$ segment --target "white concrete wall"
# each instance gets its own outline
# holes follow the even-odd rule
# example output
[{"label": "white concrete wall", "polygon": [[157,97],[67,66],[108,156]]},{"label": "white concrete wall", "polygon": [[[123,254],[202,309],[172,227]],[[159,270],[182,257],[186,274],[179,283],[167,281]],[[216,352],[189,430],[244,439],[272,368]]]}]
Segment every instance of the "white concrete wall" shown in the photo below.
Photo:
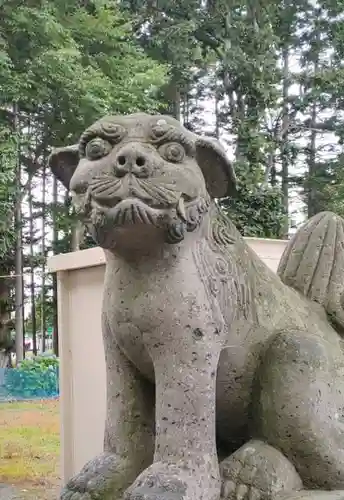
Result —
[{"label": "white concrete wall", "polygon": [[[48,263],[50,270],[57,273],[58,281],[58,305],[60,354],[61,366],[60,376],[61,408],[61,442],[62,478],[63,484],[90,459],[102,451],[105,414],[105,371],[100,318],[105,261],[103,253],[99,247],[87,250],[53,256]],[[286,244],[286,241],[249,238],[247,242],[260,257],[275,271]]]}]

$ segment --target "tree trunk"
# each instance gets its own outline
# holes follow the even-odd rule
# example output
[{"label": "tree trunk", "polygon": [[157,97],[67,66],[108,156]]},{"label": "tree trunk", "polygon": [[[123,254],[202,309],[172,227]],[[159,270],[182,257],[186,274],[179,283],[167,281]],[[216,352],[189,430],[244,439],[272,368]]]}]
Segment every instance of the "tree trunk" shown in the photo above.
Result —
[{"label": "tree trunk", "polygon": [[[4,277],[0,279],[0,368],[5,368],[8,364],[8,360],[13,348],[13,343],[10,332],[13,327],[13,323],[10,316],[10,296],[13,283],[12,279]],[[6,266],[0,269],[1,276],[8,276],[9,271]]]},{"label": "tree trunk", "polygon": [[180,103],[181,99],[179,86],[175,83],[174,85],[173,102],[173,114],[176,119],[176,120],[180,121],[181,119],[181,108]]},{"label": "tree trunk", "polygon": [[34,247],[33,243],[34,237],[33,212],[32,199],[32,176],[30,176],[29,181],[29,191],[28,195],[29,207],[29,222],[30,244],[30,289],[31,311],[32,340],[33,342],[33,354],[37,356],[37,333],[36,310],[36,301],[35,286],[34,263],[33,264],[34,256]]},{"label": "tree trunk", "polygon": [[308,193],[307,206],[308,218],[310,218],[317,213],[317,193],[314,178],[316,174],[316,131],[314,127],[316,121],[317,113],[317,109],[316,102],[313,102],[312,106],[310,127],[311,129],[309,151],[308,174]]},{"label": "tree trunk", "polygon": [[165,95],[170,107],[170,112],[176,120],[180,121],[181,117],[181,96],[179,86],[177,82],[172,78],[172,79],[165,89]]},{"label": "tree trunk", "polygon": [[72,227],[71,230],[71,250],[72,252],[80,250],[80,248],[84,240],[84,226],[80,221],[76,221]]},{"label": "tree trunk", "polygon": [[14,104],[14,129],[17,142],[16,178],[16,200],[15,217],[16,239],[15,270],[15,330],[16,334],[15,338],[16,352],[16,364],[20,363],[24,357],[24,332],[23,311],[24,307],[23,280],[23,260],[22,237],[22,210],[21,203],[22,199],[21,186],[21,167],[20,154],[21,150],[20,139],[19,118],[18,105]]},{"label": "tree trunk", "polygon": [[[317,133],[316,129],[317,115],[317,106],[316,97],[313,97],[313,101],[311,110],[310,129],[311,129],[310,136],[308,163],[307,200],[308,219],[318,212],[318,198],[316,186],[316,175],[317,171],[316,158],[316,145]],[[313,76],[315,79],[319,71],[319,53],[320,31],[319,26],[315,35],[315,39],[313,57]]]},{"label": "tree trunk", "polygon": [[270,180],[270,185],[274,187],[277,183],[276,172],[276,141],[274,141],[274,143],[270,145],[270,149],[268,152],[267,164],[265,169],[264,176],[264,180],[262,184],[264,186],[268,186]]},{"label": "tree trunk", "polygon": [[[58,336],[59,335],[58,328],[58,311],[57,304],[58,300],[57,293],[57,278],[56,273],[53,273],[53,291],[52,289],[53,297],[53,350],[55,355],[58,356],[59,355]],[[56,208],[58,200],[58,191],[57,180],[54,176],[53,183],[53,211],[52,215],[53,235],[53,241],[52,245],[53,247],[53,253],[57,254],[58,232],[56,216]]]},{"label": "tree trunk", "polygon": [[42,244],[41,248],[42,256],[42,264],[41,268],[42,276],[41,301],[41,324],[42,346],[42,352],[45,352],[46,348],[46,304],[45,281],[46,265],[45,267],[46,251],[45,241],[46,233],[46,169],[46,162],[47,161],[43,160],[42,181]]},{"label": "tree trunk", "polygon": [[215,72],[215,83],[214,81],[215,89],[215,136],[218,140],[219,139],[220,133],[220,120],[219,113],[220,115],[219,104],[219,95],[217,82],[217,78],[216,71]]},{"label": "tree trunk", "polygon": [[[237,138],[235,154],[236,162],[240,163],[245,161],[247,159],[246,155],[247,151],[247,138],[246,134],[242,137],[239,131],[237,134]],[[244,97],[238,93],[237,95],[234,116],[236,123],[234,128],[238,128],[238,123],[243,124],[246,118],[245,111]]]},{"label": "tree trunk", "polygon": [[282,113],[281,136],[281,152],[282,174],[282,199],[285,215],[285,221],[282,233],[284,238],[287,239],[289,234],[289,161],[288,148],[289,110],[288,106],[289,88],[289,48],[285,47],[282,52],[283,66],[283,108]]}]

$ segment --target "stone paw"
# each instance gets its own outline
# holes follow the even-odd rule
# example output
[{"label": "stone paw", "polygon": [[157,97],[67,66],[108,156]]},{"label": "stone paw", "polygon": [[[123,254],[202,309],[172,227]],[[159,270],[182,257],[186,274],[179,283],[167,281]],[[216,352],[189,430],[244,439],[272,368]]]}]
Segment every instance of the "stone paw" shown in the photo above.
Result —
[{"label": "stone paw", "polygon": [[143,472],[129,489],[124,493],[124,500],[216,500],[219,496],[219,481],[215,479],[208,480],[204,474],[195,473],[183,468],[180,468],[175,465],[171,465],[160,463],[155,463]]},{"label": "stone paw", "polygon": [[226,500],[254,500],[273,499],[277,494],[288,492],[297,491],[302,488],[302,482],[294,467],[284,455],[280,452],[266,443],[257,440],[253,440],[243,446],[233,454],[221,462],[220,466],[221,482],[221,499]]},{"label": "stone paw", "polygon": [[113,454],[105,453],[88,462],[78,474],[68,481],[66,485],[62,490],[60,496],[60,500],[110,500],[117,499],[134,479],[133,474],[130,470],[127,463]]},{"label": "stone paw", "polygon": [[93,500],[90,494],[86,492],[87,493],[83,493],[75,492],[66,488],[64,488],[61,494],[60,499],[67,500]]}]

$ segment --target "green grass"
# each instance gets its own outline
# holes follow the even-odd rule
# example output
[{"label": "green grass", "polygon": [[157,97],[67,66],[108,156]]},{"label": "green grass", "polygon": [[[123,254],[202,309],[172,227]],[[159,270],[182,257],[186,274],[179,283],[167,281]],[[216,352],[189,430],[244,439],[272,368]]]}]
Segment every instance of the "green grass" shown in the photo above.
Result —
[{"label": "green grass", "polygon": [[0,403],[0,482],[11,484],[20,489],[23,499],[28,500],[54,500],[59,483],[59,401],[41,401],[39,402],[24,402]]}]

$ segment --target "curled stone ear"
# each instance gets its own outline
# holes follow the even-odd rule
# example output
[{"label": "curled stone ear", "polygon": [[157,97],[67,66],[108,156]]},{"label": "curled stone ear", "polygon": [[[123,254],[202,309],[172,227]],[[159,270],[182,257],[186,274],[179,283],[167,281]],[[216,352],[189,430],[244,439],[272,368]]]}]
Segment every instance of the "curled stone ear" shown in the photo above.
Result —
[{"label": "curled stone ear", "polygon": [[56,178],[69,190],[70,181],[74,173],[79,162],[79,149],[77,144],[73,145],[61,148],[57,148],[53,150],[48,159],[48,165],[51,170]]},{"label": "curled stone ear", "polygon": [[232,164],[228,158],[224,149],[217,140],[209,138],[199,137],[196,141],[196,160],[202,171],[205,179],[208,192],[212,198],[222,198],[236,193],[236,176]]}]

